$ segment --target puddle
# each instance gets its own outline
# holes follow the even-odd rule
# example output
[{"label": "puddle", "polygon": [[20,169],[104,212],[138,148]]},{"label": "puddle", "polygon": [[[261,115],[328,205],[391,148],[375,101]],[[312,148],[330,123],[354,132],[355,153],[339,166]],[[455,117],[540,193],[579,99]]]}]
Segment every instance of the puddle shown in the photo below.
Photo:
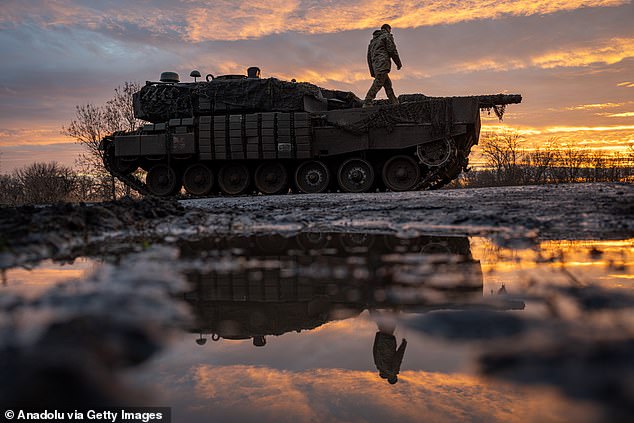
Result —
[{"label": "puddle", "polygon": [[[631,318],[633,289],[634,241],[549,241],[521,250],[502,248],[484,237],[424,236],[403,239],[390,235],[367,233],[301,233],[291,236],[278,235],[211,238],[173,242],[163,251],[147,250],[113,265],[83,258],[64,264],[45,261],[31,269],[8,269],[3,275],[2,294],[35,298],[69,277],[89,285],[92,271],[102,275],[94,292],[121,292],[122,275],[130,275],[130,281],[145,280],[137,297],[155,300],[169,283],[161,280],[182,278],[186,283],[167,289],[173,302],[187,304],[191,316],[166,332],[163,346],[152,356],[119,371],[123,385],[155,404],[172,406],[175,421],[421,421],[477,420],[482,421],[598,421],[622,416],[631,400],[631,384],[617,372],[632,371],[632,359],[613,360],[613,368],[600,363],[603,379],[595,377],[595,364],[573,355],[605,344],[604,357],[624,348],[631,358],[634,323]],[[570,353],[577,380],[567,376],[526,378],[522,366],[508,367],[508,357],[523,357],[516,347],[535,348],[534,358],[551,351],[557,340],[582,347]],[[584,386],[598,383],[622,391],[609,400]],[[543,361],[533,361],[529,367],[536,374],[549,369]],[[116,279],[116,289],[103,288]],[[134,303],[134,287],[126,293]],[[142,263],[152,263],[149,273]],[[169,326],[168,316],[161,324]]]},{"label": "puddle", "polygon": [[6,293],[8,292],[29,297],[36,297],[51,287],[61,282],[71,279],[81,279],[97,269],[99,265],[99,262],[89,258],[81,257],[72,261],[66,262],[57,262],[50,260],[45,260],[33,266],[5,269],[1,271],[2,285],[2,292]]}]

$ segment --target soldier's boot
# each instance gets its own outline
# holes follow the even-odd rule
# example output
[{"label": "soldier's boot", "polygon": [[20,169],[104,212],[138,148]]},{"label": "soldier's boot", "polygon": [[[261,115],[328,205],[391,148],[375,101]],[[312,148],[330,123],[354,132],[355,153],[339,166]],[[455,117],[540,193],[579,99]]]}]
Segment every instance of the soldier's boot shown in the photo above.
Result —
[{"label": "soldier's boot", "polygon": [[373,106],[373,101],[377,94],[377,92],[372,92],[372,87],[369,92],[367,94],[365,99],[364,100],[362,108],[363,107],[364,108]]},{"label": "soldier's boot", "polygon": [[377,75],[373,83],[368,91],[363,104],[363,107],[370,107],[373,105],[373,101],[381,88],[382,88],[384,81],[383,75]]},{"label": "soldier's boot", "polygon": [[399,103],[398,99],[395,94],[390,84],[388,87],[386,84],[385,88],[386,94],[391,103],[395,105],[398,105]]}]

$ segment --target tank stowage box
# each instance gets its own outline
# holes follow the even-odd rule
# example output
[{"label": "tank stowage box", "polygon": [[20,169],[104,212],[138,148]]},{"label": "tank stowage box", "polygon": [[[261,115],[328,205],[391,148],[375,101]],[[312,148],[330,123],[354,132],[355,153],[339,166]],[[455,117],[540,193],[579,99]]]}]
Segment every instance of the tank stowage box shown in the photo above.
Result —
[{"label": "tank stowage box", "polygon": [[[101,141],[106,169],[140,193],[161,196],[177,195],[183,187],[190,195],[203,196],[219,193],[233,195],[254,193],[279,194],[291,191],[314,193],[330,191],[363,192],[379,190],[402,191],[438,188],[455,178],[467,167],[470,150],[478,141],[480,129],[480,109],[493,109],[501,119],[505,105],[522,102],[519,95],[496,95],[461,97],[427,97],[421,94],[401,95],[397,106],[377,100],[372,107],[361,108],[362,103],[353,93],[323,89],[311,84],[230,75],[205,82],[182,83],[174,82],[148,82],[134,97],[135,117],[151,122],[136,131],[114,133]],[[133,174],[139,167],[148,172],[144,183]]]}]

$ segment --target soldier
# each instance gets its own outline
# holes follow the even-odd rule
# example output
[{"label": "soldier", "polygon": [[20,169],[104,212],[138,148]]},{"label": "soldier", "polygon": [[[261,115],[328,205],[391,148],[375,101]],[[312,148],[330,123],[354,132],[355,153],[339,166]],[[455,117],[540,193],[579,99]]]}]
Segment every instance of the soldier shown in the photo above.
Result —
[{"label": "soldier", "polygon": [[392,87],[392,83],[388,75],[391,69],[391,60],[394,60],[398,71],[403,67],[391,32],[391,26],[385,23],[380,30],[374,31],[373,36],[368,48],[367,57],[370,73],[375,79],[366,96],[363,107],[371,106],[373,100],[379,91],[383,86],[390,101],[394,104],[398,104],[398,100],[395,95]]}]

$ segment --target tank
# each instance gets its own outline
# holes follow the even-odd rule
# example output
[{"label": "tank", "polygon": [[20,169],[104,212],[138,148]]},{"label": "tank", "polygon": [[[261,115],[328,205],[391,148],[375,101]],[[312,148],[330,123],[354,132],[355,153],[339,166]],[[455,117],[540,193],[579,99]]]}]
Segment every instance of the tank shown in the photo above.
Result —
[{"label": "tank", "polygon": [[[389,104],[384,100],[375,101],[371,107],[362,107],[362,102],[354,93],[327,89],[308,83],[260,77],[260,69],[253,67],[244,75],[207,76],[204,81],[182,83],[175,72],[163,72],[160,82],[149,82],[133,96],[135,117],[150,122],[136,131],[111,134],[101,141],[105,166],[114,176],[142,194],[166,197],[180,194],[183,188],[191,196],[262,194],[341,192],[407,191],[440,188],[467,169],[470,150],[479,140],[481,109],[493,110],[501,119],[507,104],[521,103],[521,96],[504,94],[460,97],[428,97],[422,94],[399,95],[399,104]],[[139,167],[147,172],[144,182],[134,174]],[[191,77],[200,77],[199,71],[193,71]]]}]

